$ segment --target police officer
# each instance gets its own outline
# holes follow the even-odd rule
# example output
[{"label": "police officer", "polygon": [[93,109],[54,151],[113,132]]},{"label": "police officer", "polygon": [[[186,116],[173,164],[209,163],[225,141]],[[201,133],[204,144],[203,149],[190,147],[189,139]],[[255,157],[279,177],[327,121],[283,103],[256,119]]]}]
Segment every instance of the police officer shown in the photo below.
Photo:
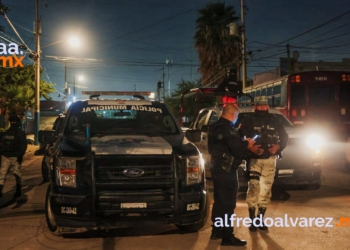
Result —
[{"label": "police officer", "polygon": [[250,150],[257,153],[258,147],[253,145],[255,142],[251,139],[242,140],[237,133],[232,127],[236,121],[239,113],[238,108],[232,104],[227,104],[223,109],[220,119],[209,128],[208,141],[208,149],[211,156],[211,172],[214,189],[214,202],[212,210],[212,217],[213,227],[210,239],[222,239],[221,245],[226,246],[242,246],[246,245],[246,241],[234,237],[233,232],[233,226],[229,221],[229,226],[225,225],[220,225],[220,219],[224,220],[225,216],[230,219],[236,206],[236,198],[238,187],[237,170],[242,161],[242,159],[248,152]]},{"label": "police officer", "polygon": [[[261,96],[254,99],[255,105],[255,112],[252,117],[243,119],[239,127],[239,132],[241,136],[253,137],[257,134],[256,145],[260,146],[259,153],[261,155],[252,154],[250,155],[249,164],[249,180],[246,201],[248,205],[249,217],[253,220],[256,215],[256,207],[258,208],[258,212],[257,216],[263,218],[264,216],[272,194],[271,190],[274,179],[276,167],[276,160],[286,146],[288,141],[288,136],[281,122],[274,115],[269,112],[268,98],[265,96]],[[259,221],[259,229],[264,230],[269,230],[263,223],[263,221]],[[257,227],[252,223],[248,230],[252,231],[257,231]]]},{"label": "police officer", "polygon": [[7,174],[10,168],[12,170],[16,180],[16,186],[15,197],[21,196],[21,164],[23,156],[27,148],[26,136],[24,132],[21,128],[21,119],[17,116],[12,116],[9,120],[11,124],[10,128],[0,135],[0,150],[1,158],[0,181],[0,198],[2,195],[2,191]]}]

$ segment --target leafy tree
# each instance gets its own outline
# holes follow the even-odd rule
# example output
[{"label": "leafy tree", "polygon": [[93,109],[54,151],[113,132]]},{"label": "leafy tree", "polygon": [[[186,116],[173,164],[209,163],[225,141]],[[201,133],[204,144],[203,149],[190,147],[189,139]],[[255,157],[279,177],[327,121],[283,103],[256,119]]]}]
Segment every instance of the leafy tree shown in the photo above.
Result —
[{"label": "leafy tree", "polygon": [[[11,8],[5,6],[5,4],[4,6],[1,0],[0,1],[0,15],[4,15],[5,14],[12,9],[9,9]],[[4,26],[0,25],[0,31],[3,32],[4,30]]]},{"label": "leafy tree", "polygon": [[[215,103],[215,96],[206,96],[202,94],[192,94],[188,93],[184,98],[183,112],[182,116],[187,118],[186,122],[189,123],[193,121],[200,109],[213,106]],[[177,89],[173,91],[170,98],[166,98],[165,102],[175,117],[179,118],[179,114],[181,102],[181,95],[186,91],[195,88],[201,87],[202,85],[198,79],[196,82],[192,81],[185,81],[183,78],[177,85]]]},{"label": "leafy tree", "polygon": [[235,11],[233,6],[226,6],[225,3],[217,2],[213,3],[209,3],[205,8],[198,10],[199,16],[196,22],[196,32],[194,37],[196,50],[197,50],[200,63],[200,71],[202,78],[203,85],[213,86],[220,84],[234,64],[236,66],[240,56],[239,49],[239,38],[229,35],[229,30],[227,26],[239,18],[235,15]]},{"label": "leafy tree", "polygon": [[[0,97],[0,109],[3,109],[7,111],[7,113],[12,113],[21,114],[25,111],[31,108],[35,107],[35,67],[31,65],[27,65],[23,67],[13,68],[0,68],[0,93],[2,93]],[[55,92],[53,85],[54,84],[50,84],[43,80],[40,80],[40,96],[46,99],[51,99],[50,94]]]}]

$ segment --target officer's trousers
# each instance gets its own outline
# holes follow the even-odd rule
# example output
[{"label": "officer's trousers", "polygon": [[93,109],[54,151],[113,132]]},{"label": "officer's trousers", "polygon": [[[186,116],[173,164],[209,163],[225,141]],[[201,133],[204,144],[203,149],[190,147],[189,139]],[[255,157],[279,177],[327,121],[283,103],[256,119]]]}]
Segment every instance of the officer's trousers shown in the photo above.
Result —
[{"label": "officer's trousers", "polygon": [[21,165],[18,163],[17,158],[18,157],[9,157],[1,156],[1,160],[0,177],[0,185],[4,185],[5,179],[6,181],[6,176],[9,171],[12,170],[14,175],[17,176],[16,178],[17,183],[19,181],[17,184],[21,185]]},{"label": "officer's trousers", "polygon": [[259,207],[266,208],[270,202],[272,194],[271,190],[273,185],[276,168],[276,156],[272,156],[267,159],[250,159],[249,168],[249,178],[247,195],[246,200],[248,207]]},{"label": "officer's trousers", "polygon": [[[211,173],[213,182],[214,190],[214,203],[212,209],[212,214],[213,230],[223,230],[223,235],[229,235],[233,233],[233,226],[230,220],[231,216],[234,212],[236,205],[236,199],[238,188],[237,170],[233,169],[231,171],[228,175],[222,168],[218,167],[219,168],[212,168]],[[225,222],[225,214],[228,219],[228,226],[223,223],[223,227],[219,227],[215,226],[221,221]]]}]

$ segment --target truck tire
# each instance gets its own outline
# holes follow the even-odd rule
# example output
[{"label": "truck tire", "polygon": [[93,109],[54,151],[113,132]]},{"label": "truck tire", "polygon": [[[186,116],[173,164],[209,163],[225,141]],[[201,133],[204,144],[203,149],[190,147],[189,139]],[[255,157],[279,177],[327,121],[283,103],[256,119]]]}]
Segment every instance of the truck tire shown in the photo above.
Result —
[{"label": "truck tire", "polygon": [[202,214],[202,218],[196,223],[187,225],[183,225],[175,224],[177,228],[183,231],[192,232],[200,230],[203,226],[204,227],[209,217],[210,208],[209,193],[207,190],[207,194],[205,208]]},{"label": "truck tire", "polygon": [[49,170],[47,165],[45,161],[43,159],[41,169],[43,179],[46,183],[49,179]]},{"label": "truck tire", "polygon": [[61,231],[62,231],[60,226],[59,228],[56,224],[54,216],[51,210],[50,199],[51,189],[51,185],[49,185],[46,193],[45,206],[45,213],[47,225],[49,229],[52,233],[53,235],[60,236],[62,235]]},{"label": "truck tire", "polygon": [[347,140],[345,144],[345,162],[344,166],[346,170],[350,171],[350,135],[347,139]]}]

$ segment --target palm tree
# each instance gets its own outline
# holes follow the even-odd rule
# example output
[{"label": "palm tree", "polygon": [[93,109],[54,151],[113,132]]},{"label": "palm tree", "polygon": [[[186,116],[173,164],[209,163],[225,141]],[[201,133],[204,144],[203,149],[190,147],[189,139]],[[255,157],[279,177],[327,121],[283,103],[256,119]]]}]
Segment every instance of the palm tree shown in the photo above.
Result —
[{"label": "palm tree", "polygon": [[235,14],[234,6],[226,6],[225,3],[215,2],[217,3],[210,3],[204,8],[199,10],[199,16],[196,22],[197,26],[194,38],[195,40],[195,47],[198,53],[200,64],[199,70],[202,77],[202,84],[206,86],[212,86],[220,84],[232,67],[237,64],[239,57],[239,38],[235,37],[229,35],[229,30],[227,25],[237,20],[238,18]]}]

